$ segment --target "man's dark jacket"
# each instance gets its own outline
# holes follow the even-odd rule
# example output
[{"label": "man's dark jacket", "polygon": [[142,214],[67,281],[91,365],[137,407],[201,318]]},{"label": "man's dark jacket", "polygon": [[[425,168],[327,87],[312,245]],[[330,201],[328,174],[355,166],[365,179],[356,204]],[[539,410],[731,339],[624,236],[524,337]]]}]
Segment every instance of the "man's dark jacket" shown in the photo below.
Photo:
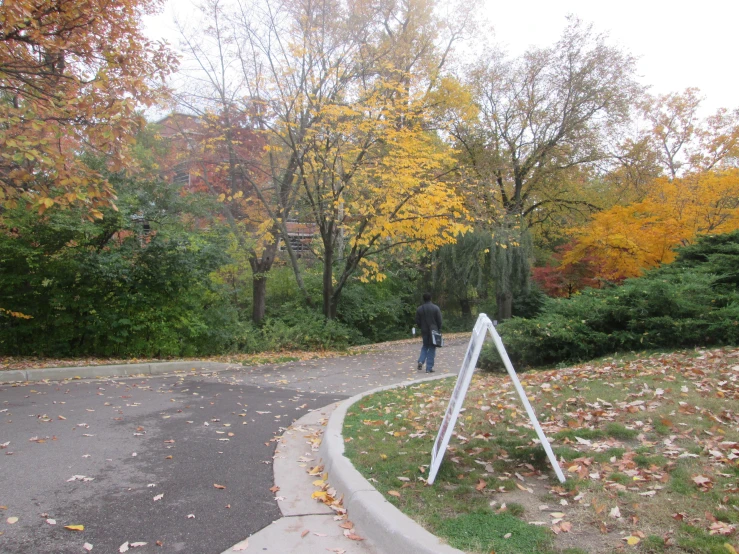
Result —
[{"label": "man's dark jacket", "polygon": [[416,325],[420,327],[423,341],[423,345],[428,347],[433,345],[431,338],[431,330],[441,331],[442,327],[442,320],[441,311],[439,307],[428,300],[418,308],[416,314]]}]

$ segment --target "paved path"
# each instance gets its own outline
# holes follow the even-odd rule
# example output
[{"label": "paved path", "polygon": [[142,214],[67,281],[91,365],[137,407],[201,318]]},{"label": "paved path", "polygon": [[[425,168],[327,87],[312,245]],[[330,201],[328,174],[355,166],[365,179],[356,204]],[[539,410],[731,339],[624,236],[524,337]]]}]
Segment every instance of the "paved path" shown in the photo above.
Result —
[{"label": "paved path", "polygon": [[[133,552],[186,552],[196,554],[219,553],[281,517],[271,488],[274,438],[304,413],[365,390],[426,376],[415,370],[418,344],[391,345],[360,355],[208,374],[43,383],[0,387],[0,445],[8,443],[0,452],[0,507],[0,551],[10,553],[78,553],[86,542],[93,545],[93,552],[116,552],[123,543],[147,542]],[[467,341],[458,339],[437,353],[438,371],[458,371]],[[63,525],[85,525],[83,532],[65,530]],[[19,519],[13,524],[6,523],[11,516]]]}]

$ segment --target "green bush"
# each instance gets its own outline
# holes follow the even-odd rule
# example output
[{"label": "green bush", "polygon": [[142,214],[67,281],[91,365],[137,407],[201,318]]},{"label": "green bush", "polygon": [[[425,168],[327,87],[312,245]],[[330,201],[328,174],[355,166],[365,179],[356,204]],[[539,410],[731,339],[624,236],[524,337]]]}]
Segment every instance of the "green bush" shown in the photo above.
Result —
[{"label": "green bush", "polygon": [[[29,319],[19,319],[0,313],[0,354],[13,355],[151,357],[190,356],[217,353],[238,348],[248,330],[239,320],[221,288],[210,279],[210,274],[228,260],[224,253],[224,234],[218,229],[189,229],[179,224],[183,208],[173,191],[160,191],[140,199],[128,197],[121,200],[119,213],[108,209],[102,221],[87,222],[81,209],[55,210],[42,217],[22,209],[5,211],[0,229],[0,307],[33,316]],[[152,233],[144,235],[139,215],[151,208]]]},{"label": "green bush", "polygon": [[351,345],[365,342],[358,331],[336,320],[326,320],[320,312],[305,308],[298,304],[282,305],[290,310],[284,311],[280,318],[267,318],[260,330],[260,350],[264,351],[287,350],[344,349]]},{"label": "green bush", "polygon": [[416,307],[421,302],[420,295],[416,295],[413,277],[402,270],[387,270],[384,281],[364,283],[357,279],[350,282],[342,294],[338,311],[340,321],[349,327],[357,330],[366,342],[380,342],[402,338],[408,338],[414,323]]},{"label": "green bush", "polygon": [[[675,263],[648,272],[642,277],[625,281],[621,286],[603,289],[588,289],[570,299],[547,299],[540,316],[530,319],[514,318],[501,324],[498,329],[514,364],[525,366],[538,366],[587,360],[620,351],[732,344],[739,344],[739,275],[739,231],[730,234],[703,237],[696,244],[680,249]],[[501,364],[493,348],[486,346],[481,357],[481,367],[497,368]]]}]

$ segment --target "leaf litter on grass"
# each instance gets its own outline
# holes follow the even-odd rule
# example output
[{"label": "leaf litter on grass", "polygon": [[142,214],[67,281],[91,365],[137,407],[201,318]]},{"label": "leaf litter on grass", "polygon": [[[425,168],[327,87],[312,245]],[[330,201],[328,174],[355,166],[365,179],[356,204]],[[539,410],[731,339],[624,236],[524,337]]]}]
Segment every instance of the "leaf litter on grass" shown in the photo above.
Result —
[{"label": "leaf litter on grass", "polygon": [[[477,373],[471,386],[435,486],[427,487],[422,480],[429,462],[431,448],[454,382],[423,383],[366,397],[350,409],[344,426],[348,457],[383,493],[397,489],[398,475],[410,478],[400,496],[387,499],[442,537],[442,522],[485,506],[499,512],[507,497],[528,498],[522,518],[551,530],[553,553],[566,548],[580,548],[592,553],[646,547],[665,553],[691,552],[706,553],[736,547],[739,521],[739,436],[739,348],[676,352],[626,360],[615,357],[559,370],[528,372],[521,375],[522,383],[568,479],[563,486],[556,481],[508,376]],[[546,504],[565,517],[542,517],[537,507]]]}]

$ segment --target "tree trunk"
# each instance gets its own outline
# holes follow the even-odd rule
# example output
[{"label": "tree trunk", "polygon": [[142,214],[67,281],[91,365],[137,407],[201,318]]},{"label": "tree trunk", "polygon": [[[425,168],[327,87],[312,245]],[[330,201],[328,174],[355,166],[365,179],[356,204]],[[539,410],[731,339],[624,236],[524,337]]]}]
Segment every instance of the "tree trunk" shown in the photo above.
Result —
[{"label": "tree trunk", "polygon": [[278,243],[276,235],[274,240],[264,248],[260,257],[252,250],[250,254],[249,262],[252,269],[252,296],[253,300],[252,315],[252,319],[255,324],[260,324],[264,318],[266,307],[266,289],[268,273],[272,267],[277,249]]},{"label": "tree trunk", "polygon": [[471,313],[471,304],[469,299],[461,299],[460,302],[461,311],[463,318],[470,318],[472,314]]},{"label": "tree trunk", "polygon": [[333,304],[333,250],[330,248],[325,248],[323,274],[323,310],[324,316],[328,319],[332,319],[336,314],[336,308]]},{"label": "tree trunk", "polygon": [[513,298],[511,292],[502,292],[496,294],[496,299],[498,314],[498,321],[503,321],[512,317],[512,302]]},{"label": "tree trunk", "polygon": [[252,280],[253,303],[252,316],[253,323],[260,324],[265,315],[266,305],[266,290],[267,278],[264,273],[255,273]]}]

